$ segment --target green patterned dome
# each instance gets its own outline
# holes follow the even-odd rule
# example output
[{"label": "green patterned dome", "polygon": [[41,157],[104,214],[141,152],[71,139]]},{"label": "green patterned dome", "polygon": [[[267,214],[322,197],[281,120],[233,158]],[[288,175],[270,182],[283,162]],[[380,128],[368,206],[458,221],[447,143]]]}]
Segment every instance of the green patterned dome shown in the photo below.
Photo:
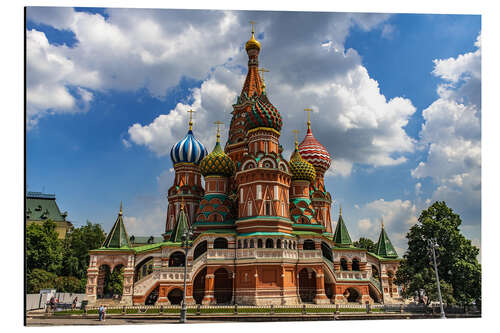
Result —
[{"label": "green patterned dome", "polygon": [[200,170],[203,176],[216,175],[229,177],[234,173],[235,167],[234,163],[228,155],[224,153],[218,140],[212,152],[205,157],[203,159],[200,164]]},{"label": "green patterned dome", "polygon": [[292,180],[306,180],[311,182],[315,180],[316,176],[316,172],[313,165],[302,158],[298,149],[297,142],[295,144],[295,150],[290,159],[290,163],[289,163],[292,174]]}]

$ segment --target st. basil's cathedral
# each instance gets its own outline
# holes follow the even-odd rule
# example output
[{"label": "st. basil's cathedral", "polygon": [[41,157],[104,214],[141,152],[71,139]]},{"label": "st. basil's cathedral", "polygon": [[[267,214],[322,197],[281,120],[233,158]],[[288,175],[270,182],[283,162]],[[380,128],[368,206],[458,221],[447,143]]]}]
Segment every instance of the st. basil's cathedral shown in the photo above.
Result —
[{"label": "st. basil's cathedral", "polygon": [[[331,165],[332,157],[325,147],[314,137],[308,116],[306,136],[300,144],[295,140],[295,148],[289,160],[285,159],[279,140],[283,123],[278,109],[271,103],[263,80],[259,74],[259,53],[262,47],[253,34],[245,46],[248,57],[248,71],[241,93],[234,104],[227,142],[222,148],[218,126],[216,145],[209,154],[202,143],[196,139],[191,118],[187,135],[171,148],[171,157],[175,172],[174,182],[168,191],[168,203],[165,231],[161,240],[154,242],[152,237],[146,244],[137,244],[134,236],[128,236],[123,220],[122,206],[114,224],[101,248],[90,251],[86,297],[90,305],[99,304],[106,296],[105,281],[110,272],[123,272],[123,288],[120,303],[125,305],[148,304],[181,304],[184,285],[184,266],[186,262],[186,304],[292,305],[306,303],[324,304],[335,303],[398,303],[402,301],[398,288],[393,282],[400,260],[382,225],[375,251],[371,252],[354,246],[342,216],[341,208],[334,230],[331,219],[332,196],[325,188],[325,174]],[[181,239],[189,230],[193,235],[186,258]]]}]

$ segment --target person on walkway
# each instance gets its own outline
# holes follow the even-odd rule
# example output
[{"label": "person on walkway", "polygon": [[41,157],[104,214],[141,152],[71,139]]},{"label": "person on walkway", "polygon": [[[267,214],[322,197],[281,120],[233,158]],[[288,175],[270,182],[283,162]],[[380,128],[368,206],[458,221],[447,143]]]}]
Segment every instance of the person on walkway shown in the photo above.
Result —
[{"label": "person on walkway", "polygon": [[104,316],[104,309],[103,305],[100,305],[99,309],[98,310],[99,317],[99,321],[102,321]]},{"label": "person on walkway", "polygon": [[76,307],[78,301],[78,297],[75,297],[72,303],[72,309],[73,311]]},{"label": "person on walkway", "polygon": [[105,304],[103,310],[103,321],[105,321],[106,313],[107,308]]}]

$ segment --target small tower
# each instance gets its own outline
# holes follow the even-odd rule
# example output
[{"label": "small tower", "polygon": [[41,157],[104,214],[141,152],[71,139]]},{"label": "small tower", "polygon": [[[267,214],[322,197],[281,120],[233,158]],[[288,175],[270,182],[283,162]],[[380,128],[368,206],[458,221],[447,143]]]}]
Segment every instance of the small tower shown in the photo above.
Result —
[{"label": "small tower", "polygon": [[190,114],[189,128],[186,136],[172,147],[170,155],[174,166],[175,174],[174,184],[168,191],[168,204],[164,239],[167,240],[177,218],[180,208],[181,198],[185,203],[186,213],[189,221],[194,221],[195,213],[198,209],[200,201],[204,193],[201,182],[201,174],[199,168],[199,164],[203,158],[207,155],[207,149],[194,136],[192,129],[193,124],[192,117],[193,110],[189,110]]},{"label": "small tower", "polygon": [[291,156],[289,164],[292,175],[292,178],[290,190],[290,217],[294,224],[294,229],[301,230],[309,230],[321,232],[325,229],[318,223],[315,217],[315,212],[310,199],[310,183],[315,180],[316,176],[315,170],[311,163],[308,162],[302,158],[298,148],[297,135],[298,131],[294,130],[296,135],[295,144],[295,149]]},{"label": "small tower", "polygon": [[329,192],[326,191],[324,177],[331,164],[331,156],[325,147],[313,136],[311,128],[310,113],[313,109],[307,108],[303,110],[308,112],[307,131],[306,135],[299,146],[299,150],[302,157],[313,165],[316,171],[316,178],[311,184],[311,194],[312,204],[316,211],[316,219],[324,226],[327,233],[332,233],[331,208],[332,198]]},{"label": "small tower", "polygon": [[352,245],[352,241],[345,224],[342,215],[342,209],[340,206],[339,215],[339,216],[334,235],[333,240],[335,246],[344,247],[348,247]]},{"label": "small tower", "polygon": [[122,215],[123,215],[122,208],[122,204],[120,201],[120,208],[117,219],[114,224],[106,238],[102,246],[104,248],[132,248],[123,220]]},{"label": "small tower", "polygon": [[185,213],[184,201],[181,198],[181,204],[180,209],[177,220],[171,232],[169,240],[172,242],[180,242],[182,241],[182,237],[184,233],[189,227],[188,219]]},{"label": "small tower", "polygon": [[381,257],[386,258],[397,258],[398,256],[385,230],[383,221],[382,219],[381,226],[381,231],[377,242],[375,246],[375,254],[376,254]]},{"label": "small tower", "polygon": [[233,202],[228,198],[229,188],[229,178],[234,174],[235,166],[229,155],[225,154],[220,144],[220,134],[219,127],[222,123],[217,120],[217,138],[215,146],[212,152],[203,159],[200,164],[200,169],[205,181],[205,194],[202,199],[198,210],[196,214],[196,232],[200,232],[204,230],[222,228],[224,227],[225,223],[234,221],[233,208]]}]

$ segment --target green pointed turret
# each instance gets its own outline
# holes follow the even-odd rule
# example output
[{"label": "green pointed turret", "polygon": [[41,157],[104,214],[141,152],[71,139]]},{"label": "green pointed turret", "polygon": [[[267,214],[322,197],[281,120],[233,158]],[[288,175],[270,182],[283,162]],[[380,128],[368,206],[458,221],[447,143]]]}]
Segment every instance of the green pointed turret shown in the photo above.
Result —
[{"label": "green pointed turret", "polygon": [[333,240],[336,246],[348,246],[352,245],[352,241],[349,234],[346,226],[342,217],[342,211],[340,207],[340,209],[339,216],[334,235]]},{"label": "green pointed turret", "polygon": [[178,218],[170,236],[170,241],[173,242],[181,242],[182,240],[182,236],[189,227],[187,217],[184,211],[184,205],[182,201],[181,206],[181,210],[180,210]]},{"label": "green pointed turret", "polygon": [[375,254],[382,257],[389,258],[397,258],[398,256],[392,244],[385,231],[383,221],[382,222],[382,227],[380,235],[375,247]]},{"label": "green pointed turret", "polygon": [[120,203],[120,209],[118,217],[109,233],[106,238],[106,239],[101,247],[108,248],[116,248],[131,247],[128,235],[126,231],[122,216],[123,215],[122,210],[122,203]]}]

